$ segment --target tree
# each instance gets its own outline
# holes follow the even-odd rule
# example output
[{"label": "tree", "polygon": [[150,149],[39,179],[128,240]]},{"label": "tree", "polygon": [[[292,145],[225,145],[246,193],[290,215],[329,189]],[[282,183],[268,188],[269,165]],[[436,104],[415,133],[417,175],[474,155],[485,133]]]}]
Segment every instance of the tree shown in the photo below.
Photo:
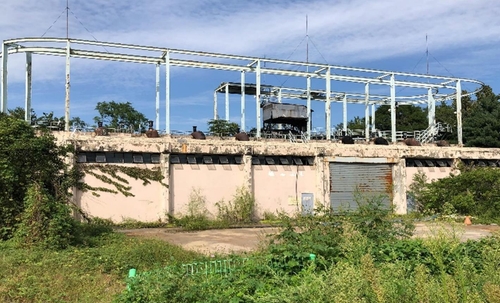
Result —
[{"label": "tree", "polygon": [[238,133],[240,128],[238,124],[234,122],[230,122],[226,120],[218,119],[213,119],[208,122],[209,132],[213,134],[221,137],[226,136],[233,136]]},{"label": "tree", "polygon": [[[54,137],[48,131],[37,135],[32,127],[23,121],[4,114],[0,114],[0,239],[8,239],[14,236],[18,237],[23,243],[41,242],[53,246],[66,246],[72,238],[70,207],[68,203],[70,198],[69,189],[78,185],[82,175],[76,170],[68,166],[64,160],[71,150],[71,146],[58,146]],[[54,222],[65,222],[62,226],[53,226]]]},{"label": "tree", "polygon": [[[8,114],[12,117],[18,119],[24,120],[25,118],[25,109],[21,107],[16,107],[16,108],[8,110]],[[37,118],[35,111],[32,108],[31,111],[31,123],[33,124],[36,122]]]},{"label": "tree", "polygon": [[475,147],[486,147],[491,148],[496,147],[500,147],[500,95],[495,95],[490,86],[483,86],[482,90],[476,94],[476,102],[470,107],[470,111],[464,118],[463,132],[464,142],[466,146]]},{"label": "tree", "polygon": [[[426,112],[421,107],[413,105],[401,105],[396,108],[396,129],[399,131],[408,131],[423,130],[428,128],[428,121]],[[375,120],[376,128],[380,130],[391,130],[391,114],[389,105],[383,105],[378,107],[375,113]]]},{"label": "tree", "polygon": [[88,124],[79,117],[78,116],[73,118],[70,121],[70,126],[82,129],[88,126]]},{"label": "tree", "polygon": [[[349,120],[347,124],[347,128],[351,130],[358,129],[360,129],[364,130],[365,128],[365,119],[364,117],[362,118],[358,116],[357,116],[350,120]],[[343,123],[340,123],[336,125],[336,129],[343,129]]]},{"label": "tree", "polygon": [[145,130],[148,126],[148,120],[145,115],[141,113],[134,108],[130,102],[121,103],[113,101],[108,102],[104,101],[102,102],[98,102],[95,108],[98,111],[99,115],[94,118],[95,123],[102,122],[106,126],[112,128],[121,128],[126,127],[135,130]]}]

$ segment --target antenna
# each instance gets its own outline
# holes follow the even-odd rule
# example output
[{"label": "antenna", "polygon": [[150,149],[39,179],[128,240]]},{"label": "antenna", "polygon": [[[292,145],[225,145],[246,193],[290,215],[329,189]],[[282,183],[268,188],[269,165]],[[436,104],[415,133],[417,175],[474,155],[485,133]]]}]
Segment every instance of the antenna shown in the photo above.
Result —
[{"label": "antenna", "polygon": [[66,36],[68,40],[69,38],[69,0],[67,0],[66,3],[67,3],[66,8]]},{"label": "antenna", "polygon": [[428,76],[429,74],[429,56],[428,41],[428,37],[426,33],[426,71]]},{"label": "antenna", "polygon": [[[306,63],[309,63],[309,43],[308,26],[308,16],[306,13],[306,19],[305,23],[306,29],[306,59]],[[307,67],[307,73],[308,71],[308,65]]]}]

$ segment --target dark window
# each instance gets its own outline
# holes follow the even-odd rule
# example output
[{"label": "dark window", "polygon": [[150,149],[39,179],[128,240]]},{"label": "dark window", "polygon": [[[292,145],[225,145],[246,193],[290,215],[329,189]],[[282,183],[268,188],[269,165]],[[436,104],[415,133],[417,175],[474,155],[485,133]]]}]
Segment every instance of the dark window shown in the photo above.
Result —
[{"label": "dark window", "polygon": [[270,157],[268,157],[264,160],[266,160],[267,165],[274,165],[275,163],[274,159]]},{"label": "dark window", "polygon": [[144,162],[143,155],[141,154],[134,154],[133,157],[133,162],[136,163],[142,163]]},{"label": "dark window", "polygon": [[241,156],[235,156],[234,159],[236,164],[242,164],[243,162],[243,157]]},{"label": "dark window", "polygon": [[80,163],[85,163],[87,162],[87,158],[86,154],[78,154],[77,158],[77,162]]},{"label": "dark window", "polygon": [[282,157],[281,159],[280,157],[280,163],[283,165],[289,165],[290,163],[287,158]]},{"label": "dark window", "polygon": [[435,166],[434,161],[430,160],[425,160],[426,165],[429,167],[433,167]]},{"label": "dark window", "polygon": [[253,157],[252,160],[252,164],[255,165],[260,165],[261,163],[260,159],[257,157]]},{"label": "dark window", "polygon": [[151,154],[151,163],[160,163],[160,154]]},{"label": "dark window", "polygon": [[170,159],[171,164],[179,164],[181,163],[180,158],[178,155],[172,155],[171,154]]},{"label": "dark window", "polygon": [[188,155],[187,158],[187,162],[190,164],[197,164],[197,162],[196,157],[192,155]]},{"label": "dark window", "polygon": [[105,154],[96,154],[96,162],[99,163],[106,163],[106,158]]},{"label": "dark window", "polygon": [[219,159],[219,163],[222,164],[229,164],[229,160],[227,156],[220,156]]},{"label": "dark window", "polygon": [[296,166],[297,165],[303,165],[302,159],[300,158],[293,158],[293,160]]},{"label": "dark window", "polygon": [[203,163],[206,164],[213,164],[213,160],[211,156],[203,156]]}]

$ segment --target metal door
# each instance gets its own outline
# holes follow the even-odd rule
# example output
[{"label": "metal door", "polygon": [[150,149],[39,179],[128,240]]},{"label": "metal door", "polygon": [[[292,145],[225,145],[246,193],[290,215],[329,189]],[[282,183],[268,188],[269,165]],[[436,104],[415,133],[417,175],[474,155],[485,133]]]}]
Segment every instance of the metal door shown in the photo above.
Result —
[{"label": "metal door", "polygon": [[353,210],[357,209],[360,203],[365,203],[370,199],[380,199],[383,204],[390,208],[392,201],[392,164],[368,163],[341,163],[331,162],[329,166],[330,168],[330,201],[332,209],[337,210]]},{"label": "metal door", "polygon": [[302,193],[301,196],[301,201],[302,215],[313,215],[314,213],[314,194],[312,193]]}]

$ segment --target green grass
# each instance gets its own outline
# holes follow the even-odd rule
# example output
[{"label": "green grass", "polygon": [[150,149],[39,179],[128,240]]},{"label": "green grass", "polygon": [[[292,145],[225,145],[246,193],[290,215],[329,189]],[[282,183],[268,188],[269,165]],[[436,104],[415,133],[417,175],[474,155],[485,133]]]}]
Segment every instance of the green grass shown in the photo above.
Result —
[{"label": "green grass", "polygon": [[29,250],[18,248],[9,243],[0,243],[0,302],[110,302],[126,288],[125,280],[128,270],[132,267],[146,270],[178,263],[190,262],[201,257],[195,253],[186,251],[179,247],[157,240],[130,238],[120,234],[110,233],[93,239],[92,246],[73,247],[65,250],[57,251],[34,249]]}]

